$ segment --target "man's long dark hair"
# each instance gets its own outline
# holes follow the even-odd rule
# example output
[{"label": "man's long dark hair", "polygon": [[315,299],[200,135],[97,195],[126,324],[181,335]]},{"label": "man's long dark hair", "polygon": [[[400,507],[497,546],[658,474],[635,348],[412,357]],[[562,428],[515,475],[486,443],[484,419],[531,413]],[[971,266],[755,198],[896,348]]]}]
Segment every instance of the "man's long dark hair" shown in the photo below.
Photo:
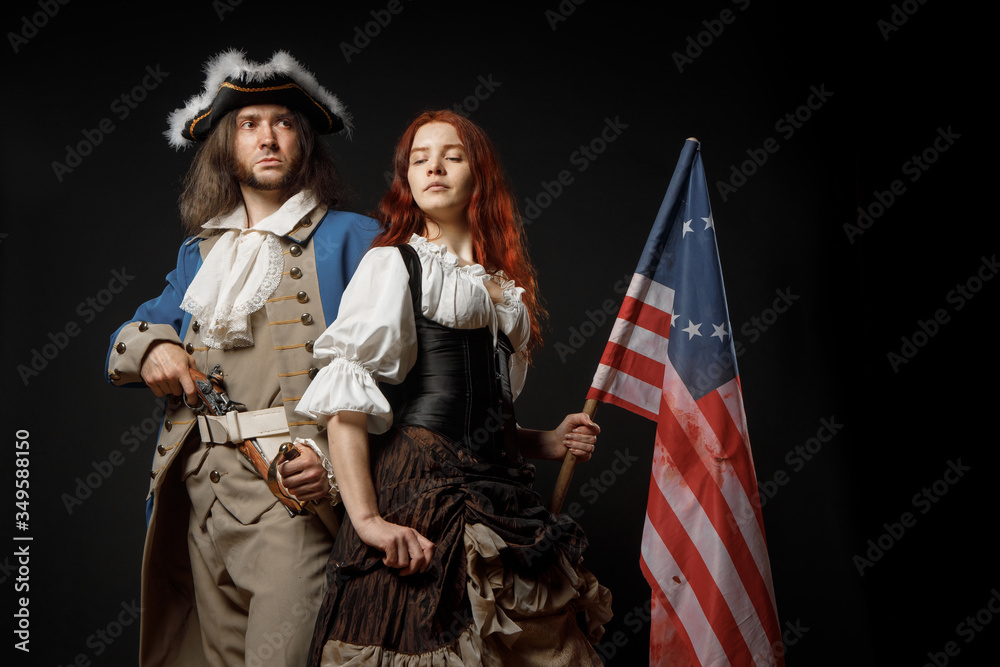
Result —
[{"label": "man's long dark hair", "polygon": [[[238,111],[232,111],[221,119],[198,150],[184,179],[179,205],[182,224],[187,237],[199,234],[204,223],[215,217],[228,213],[243,203],[234,156],[235,115]],[[290,196],[305,188],[311,189],[319,202],[331,209],[341,209],[348,205],[349,190],[340,177],[326,148],[306,118],[293,110],[302,157],[298,174],[289,187],[286,196]]]}]

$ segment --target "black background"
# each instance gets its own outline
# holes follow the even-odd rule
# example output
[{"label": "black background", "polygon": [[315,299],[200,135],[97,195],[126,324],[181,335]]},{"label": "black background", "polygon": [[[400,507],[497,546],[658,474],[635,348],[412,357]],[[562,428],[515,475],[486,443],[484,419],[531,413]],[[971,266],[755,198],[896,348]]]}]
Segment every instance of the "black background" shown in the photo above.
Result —
[{"label": "black background", "polygon": [[[21,665],[126,665],[135,663],[143,513],[153,435],[131,450],[126,433],[149,424],[158,407],[149,391],[114,390],[103,377],[108,337],[139,303],[158,294],[182,237],[176,217],[177,186],[191,156],[168,147],[162,135],[167,114],[201,89],[203,61],[227,47],[243,48],[256,61],[286,48],[342,99],[356,120],[353,136],[328,140],[364,211],[376,203],[397,135],[421,109],[459,106],[494,138],[525,212],[538,205],[527,232],[552,320],[518,407],[521,424],[551,428],[564,413],[579,410],[611,326],[595,315],[635,265],[685,138],[701,140],[726,284],[758,481],[761,485],[774,584],[789,665],[976,665],[997,646],[1000,576],[995,569],[994,414],[995,215],[984,206],[994,192],[992,138],[976,120],[996,82],[979,11],[940,1],[876,2],[854,10],[832,3],[701,2],[663,8],[597,0],[506,4],[211,1],[117,6],[41,0],[10,3],[5,15],[2,204],[4,493],[14,534],[16,432],[30,432],[30,503],[28,580],[24,582],[10,538],[0,552],[6,647]],[[649,591],[637,564],[654,424],[607,405],[596,416],[603,429],[598,455],[577,470],[567,504],[578,502],[591,543],[586,563],[614,593],[616,614],[601,650],[613,665],[645,663]],[[598,497],[580,493],[624,452],[640,458]],[[13,650],[17,597],[30,597],[30,655]],[[542,464],[537,485],[547,498],[558,466]],[[761,165],[748,162],[770,139],[779,147]],[[573,179],[554,197],[541,197],[565,170]],[[864,229],[849,233],[861,207],[872,216]],[[735,191],[719,192],[736,171],[746,178]],[[930,163],[919,173],[906,165],[915,155]],[[610,121],[615,140],[595,143]],[[66,171],[70,149],[86,153]],[[789,133],[785,116],[804,119]],[[122,94],[136,99],[124,114]]]}]

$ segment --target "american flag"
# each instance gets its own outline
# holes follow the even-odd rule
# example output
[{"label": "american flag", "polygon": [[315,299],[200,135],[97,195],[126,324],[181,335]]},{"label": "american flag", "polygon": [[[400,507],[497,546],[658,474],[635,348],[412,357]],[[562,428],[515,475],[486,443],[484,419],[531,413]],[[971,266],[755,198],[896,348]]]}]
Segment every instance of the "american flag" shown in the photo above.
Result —
[{"label": "american flag", "polygon": [[783,665],[783,650],[757,488],[709,198],[698,142],[689,138],[684,146],[587,397],[623,407],[657,422],[650,486],[639,565],[652,589],[650,665]]}]

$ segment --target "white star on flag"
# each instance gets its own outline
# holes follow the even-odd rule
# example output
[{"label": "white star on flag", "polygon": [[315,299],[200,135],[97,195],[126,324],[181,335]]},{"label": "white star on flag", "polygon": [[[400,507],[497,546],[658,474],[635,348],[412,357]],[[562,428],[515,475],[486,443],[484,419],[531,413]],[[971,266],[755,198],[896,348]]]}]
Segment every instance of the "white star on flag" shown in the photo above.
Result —
[{"label": "white star on flag", "polygon": [[699,329],[702,323],[694,324],[689,318],[689,324],[687,328],[681,330],[689,334],[689,341],[696,335],[701,336]]},{"label": "white star on flag", "polygon": [[712,337],[719,337],[720,341],[724,341],[725,337],[728,333],[725,327],[725,321],[722,325],[718,325],[712,324],[712,325],[715,330],[711,336]]}]

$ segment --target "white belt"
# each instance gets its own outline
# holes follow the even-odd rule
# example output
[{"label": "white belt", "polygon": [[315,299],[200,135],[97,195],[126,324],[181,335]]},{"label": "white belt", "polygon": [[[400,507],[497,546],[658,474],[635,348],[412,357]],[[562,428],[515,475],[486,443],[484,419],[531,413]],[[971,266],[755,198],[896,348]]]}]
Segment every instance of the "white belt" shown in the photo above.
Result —
[{"label": "white belt", "polygon": [[266,409],[243,412],[232,411],[221,416],[198,415],[198,423],[202,441],[220,444],[233,442],[238,443],[248,439],[285,434],[290,433],[283,406]]}]

